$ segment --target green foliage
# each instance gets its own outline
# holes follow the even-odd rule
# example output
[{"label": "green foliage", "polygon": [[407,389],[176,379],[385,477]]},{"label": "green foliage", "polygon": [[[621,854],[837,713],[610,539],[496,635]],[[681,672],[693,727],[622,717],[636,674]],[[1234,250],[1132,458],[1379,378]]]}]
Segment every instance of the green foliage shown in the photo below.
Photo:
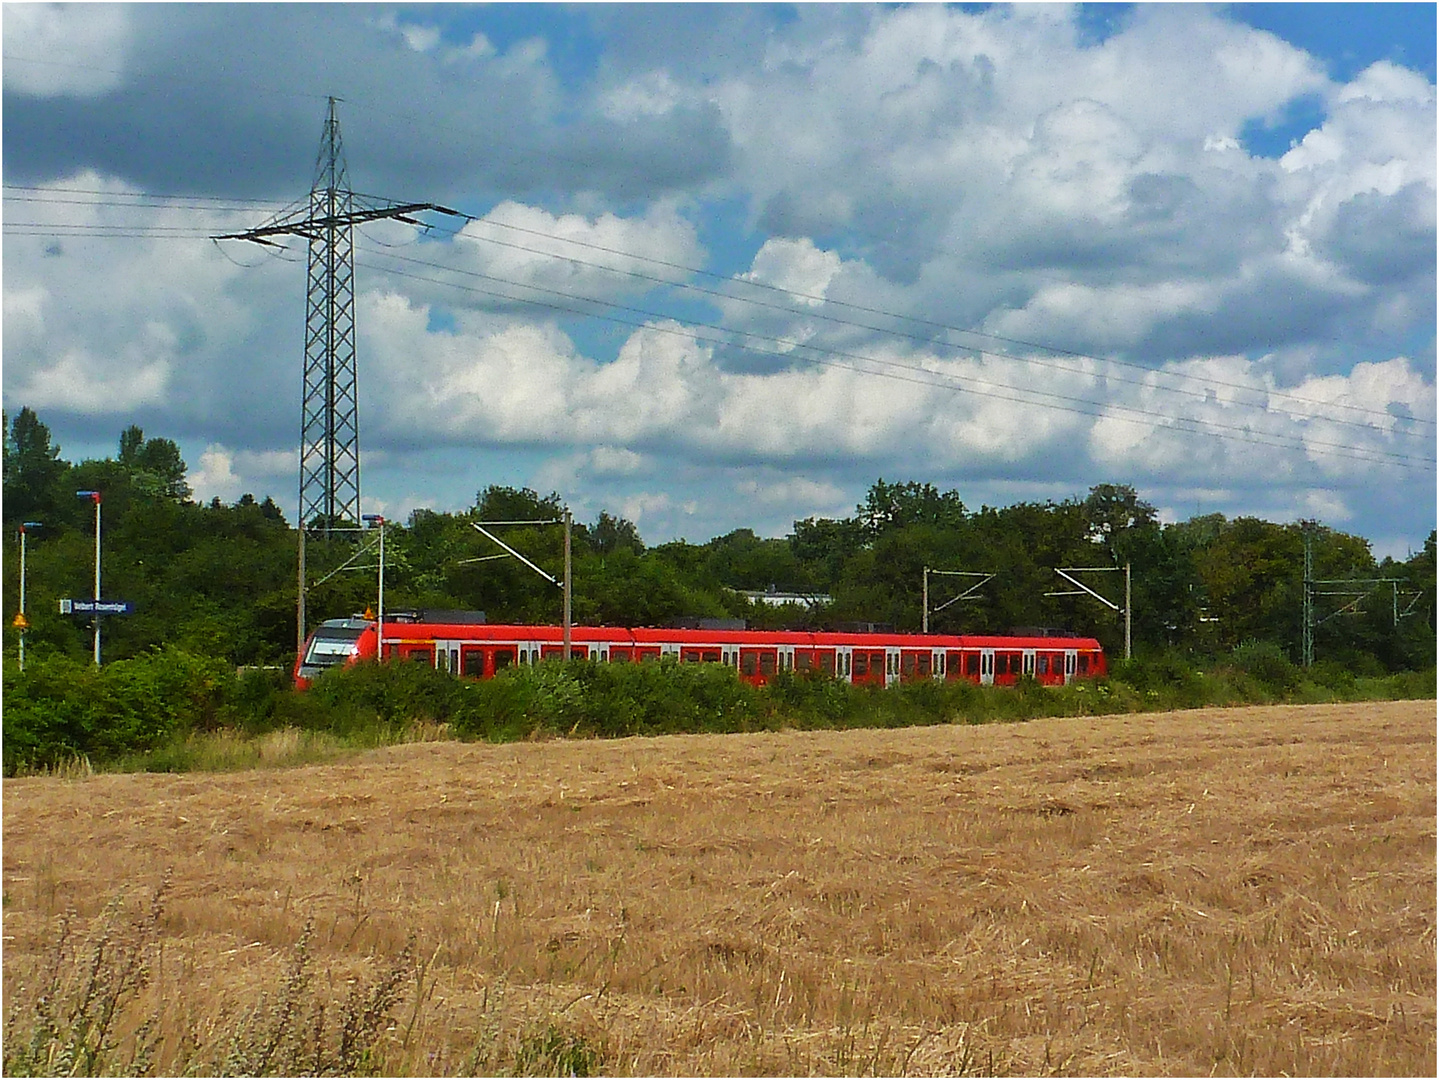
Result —
[{"label": "green foliage", "polygon": [[538,732],[606,737],[748,730],[756,726],[760,715],[756,691],[724,666],[679,664],[667,658],[638,664],[568,663],[553,662],[508,670],[489,682],[470,684],[464,708],[455,715],[451,728],[462,737],[500,739]]},{"label": "green foliage", "polygon": [[1302,671],[1290,660],[1282,648],[1269,641],[1249,641],[1235,648],[1230,660],[1235,668],[1256,680],[1269,691],[1280,695],[1290,693],[1298,687]]},{"label": "green foliage", "polygon": [[306,731],[317,726],[341,736],[351,736],[376,727],[391,727],[415,722],[447,723],[476,684],[462,681],[428,666],[400,661],[369,663],[332,670],[317,680],[308,692],[314,703],[305,709],[288,711],[286,718]]},{"label": "green foliage", "polygon": [[584,1035],[551,1022],[522,1036],[515,1057],[515,1076],[569,1077],[592,1077],[603,1064],[604,1055],[601,1049],[591,1044]]},{"label": "green foliage", "polygon": [[[913,632],[921,627],[923,569],[989,572],[996,576],[961,602],[950,603],[971,579],[931,577],[931,629],[943,633],[1003,633],[1017,626],[1056,626],[1098,638],[1113,657],[1123,649],[1123,619],[1090,596],[1046,596],[1069,590],[1053,570],[1068,566],[1132,566],[1134,646],[1141,656],[1172,652],[1186,664],[1229,658],[1245,641],[1267,642],[1296,656],[1300,645],[1304,528],[1212,514],[1165,526],[1132,486],[1097,484],[1082,498],[969,510],[957,492],[922,482],[879,479],[848,518],[798,520],[787,538],[765,538],[743,527],[700,544],[679,540],[647,548],[633,523],[601,511],[595,524],[573,528],[573,611],[576,622],[657,627],[682,616],[743,617],[755,628],[823,628],[850,621],[882,623]],[[104,660],[136,658],[164,645],[242,665],[286,665],[294,659],[297,537],[273,501],[245,495],[234,505],[191,503],[178,446],[131,425],[120,434],[116,458],[67,463],[34,410],[23,408],[7,423],[4,470],[4,593],[19,592],[15,525],[29,519],[45,523],[28,534],[28,652],[32,656],[89,654],[90,626],[85,619],[58,615],[57,598],[90,596],[94,569],[94,505],[74,497],[80,488],[102,491],[104,593],[136,604],[134,614],[105,620]],[[561,613],[561,591],[474,530],[474,521],[554,521],[566,510],[559,493],[490,485],[460,514],[419,510],[387,529],[386,606],[481,609],[493,623],[556,623]],[[1321,579],[1391,578],[1399,582],[1397,609],[1387,585],[1364,597],[1355,614],[1339,617],[1328,600],[1315,633],[1316,657],[1342,665],[1356,678],[1431,667],[1435,653],[1435,534],[1408,560],[1376,563],[1365,539],[1320,527],[1313,532],[1314,576]],[[378,600],[373,553],[351,572],[339,569],[357,554],[353,537],[306,544],[310,622],[360,612]],[[502,527],[505,541],[556,578],[563,569],[563,529],[547,524]],[[738,592],[772,587],[831,595],[827,608],[754,606]],[[1183,702],[1200,693],[1190,682],[1135,669],[1146,690]],[[1122,575],[1095,573],[1086,582],[1117,604],[1123,601]],[[1233,677],[1280,694],[1293,680],[1272,685],[1236,666]],[[16,656],[17,638],[6,612],[5,655]]]},{"label": "green foliage", "polygon": [[153,749],[182,733],[211,728],[230,717],[225,708],[234,673],[225,662],[168,649],[99,667],[58,654],[35,659],[23,671],[5,667],[4,770],[12,776],[17,769],[53,767],[78,756],[104,760],[132,751]]}]

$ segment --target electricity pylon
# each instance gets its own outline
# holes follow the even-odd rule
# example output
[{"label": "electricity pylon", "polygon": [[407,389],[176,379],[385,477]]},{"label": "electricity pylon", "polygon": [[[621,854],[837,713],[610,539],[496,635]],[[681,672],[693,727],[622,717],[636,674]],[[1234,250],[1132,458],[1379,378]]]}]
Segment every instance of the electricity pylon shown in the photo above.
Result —
[{"label": "electricity pylon", "polygon": [[312,528],[328,539],[336,531],[360,528],[360,466],[354,299],[353,226],[369,221],[391,218],[424,228],[412,215],[426,210],[461,217],[457,211],[432,203],[401,203],[351,192],[334,97],[330,97],[309,199],[252,229],[211,239],[237,239],[280,248],[270,237],[295,236],[308,241],[307,297],[299,468],[297,647],[303,653],[306,635],[306,593],[305,536]]},{"label": "electricity pylon", "polygon": [[391,218],[424,227],[410,215],[427,210],[457,216],[459,212],[431,203],[400,203],[351,192],[334,97],[330,97],[310,195],[302,205],[283,211],[259,227],[213,239],[238,239],[278,247],[269,237],[296,236],[308,240],[307,305],[303,375],[298,528],[317,530],[327,537],[336,529],[356,529],[360,524],[360,467],[355,343],[353,226],[369,221]]}]

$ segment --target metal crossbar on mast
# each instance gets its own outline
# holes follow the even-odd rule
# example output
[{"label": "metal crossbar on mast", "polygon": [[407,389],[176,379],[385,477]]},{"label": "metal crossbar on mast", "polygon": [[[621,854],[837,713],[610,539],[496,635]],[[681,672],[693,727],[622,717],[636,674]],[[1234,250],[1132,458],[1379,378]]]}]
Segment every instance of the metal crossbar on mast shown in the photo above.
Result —
[{"label": "metal crossbar on mast", "polygon": [[[570,509],[565,509],[561,518],[508,521],[470,522],[473,528],[502,548],[506,554],[498,557],[514,557],[546,580],[562,589],[562,639],[563,657],[567,661],[571,658],[572,618],[572,517]],[[558,580],[483,526],[534,525],[545,525],[562,524],[564,528],[564,560],[563,581]],[[472,562],[488,561],[496,555],[461,561]]]},{"label": "metal crossbar on mast", "polygon": [[[1077,586],[1076,590],[1045,592],[1046,597],[1080,596],[1086,595],[1097,600],[1117,613],[1122,612],[1124,616],[1124,644],[1126,661],[1132,658],[1132,614],[1131,565],[1127,561],[1124,566],[1054,568],[1056,573],[1070,583]],[[1124,601],[1122,606],[1112,601],[1072,575],[1079,573],[1121,572],[1125,574]]]},{"label": "metal crossbar on mast", "polygon": [[[922,600],[922,633],[929,634],[929,615],[938,613],[954,603],[971,598],[984,585],[997,575],[993,573],[940,570],[924,566],[923,571]],[[941,604],[931,609],[929,598],[929,579],[931,575],[979,578],[976,582],[967,589]]]}]

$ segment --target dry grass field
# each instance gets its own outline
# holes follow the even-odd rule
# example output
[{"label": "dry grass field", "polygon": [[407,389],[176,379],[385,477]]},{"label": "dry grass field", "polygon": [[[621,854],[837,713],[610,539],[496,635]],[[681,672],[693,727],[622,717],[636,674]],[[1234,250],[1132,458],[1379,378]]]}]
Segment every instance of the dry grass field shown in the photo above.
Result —
[{"label": "dry grass field", "polygon": [[227,1060],[287,1072],[304,1066],[303,1044],[374,1027],[368,1058],[325,1058],[385,1073],[838,1074],[1435,1074],[1435,704],[1431,701],[1243,709],[1040,721],[1017,725],[483,745],[433,742],[378,750],[341,764],[214,775],[113,775],[4,781],[4,980],[7,1040],[30,1039],[40,987],[56,1002],[126,974],[93,976],[96,954],[134,976],[110,1025],[109,1068],[212,1071]]}]

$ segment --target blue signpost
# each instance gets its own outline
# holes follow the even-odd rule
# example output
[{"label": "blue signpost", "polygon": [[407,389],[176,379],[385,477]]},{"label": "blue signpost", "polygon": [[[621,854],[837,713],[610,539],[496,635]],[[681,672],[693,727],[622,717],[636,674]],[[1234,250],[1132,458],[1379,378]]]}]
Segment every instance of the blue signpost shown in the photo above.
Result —
[{"label": "blue signpost", "polygon": [[87,615],[113,615],[130,614],[135,610],[132,602],[121,600],[89,600],[68,598],[59,600],[59,609],[61,614]]}]

